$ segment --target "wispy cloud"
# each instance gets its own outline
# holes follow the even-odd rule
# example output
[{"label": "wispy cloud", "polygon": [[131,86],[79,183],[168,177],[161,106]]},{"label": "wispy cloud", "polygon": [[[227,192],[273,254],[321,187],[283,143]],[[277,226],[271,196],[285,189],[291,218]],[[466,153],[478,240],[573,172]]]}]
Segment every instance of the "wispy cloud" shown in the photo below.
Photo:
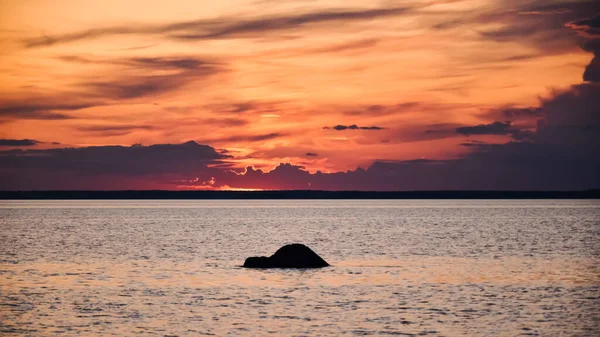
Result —
[{"label": "wispy cloud", "polygon": [[350,125],[336,125],[332,127],[325,126],[323,129],[332,129],[337,131],[352,130],[381,130],[385,129],[385,128],[378,126],[358,126],[354,124]]},{"label": "wispy cloud", "polygon": [[21,140],[15,139],[0,139],[0,146],[8,147],[29,146],[33,146],[41,142],[38,141],[29,139],[19,139]]},{"label": "wispy cloud", "polygon": [[[49,120],[60,120],[77,118],[73,115],[64,113],[66,111],[75,111],[91,107],[97,105],[97,103],[55,103],[62,99],[59,97],[38,97],[26,98],[20,100],[14,99],[4,101],[0,100],[2,107],[0,107],[0,118],[9,119],[26,119]],[[65,96],[63,99],[68,100]]]},{"label": "wispy cloud", "polygon": [[24,45],[29,48],[49,46],[57,44],[74,42],[82,40],[118,35],[163,35],[172,39],[185,40],[201,40],[251,37],[313,25],[329,23],[348,23],[379,18],[398,16],[410,11],[414,7],[392,7],[388,8],[367,9],[325,10],[296,14],[291,13],[279,15],[247,18],[239,17],[228,17],[213,19],[187,21],[160,25],[140,25],[118,26],[90,29],[63,35],[51,35],[26,39]]},{"label": "wispy cloud", "polygon": [[[155,57],[143,57],[115,60],[110,59],[97,61],[76,57],[62,59],[86,63],[91,62],[96,63],[114,64],[129,68],[144,70],[148,75],[124,75],[97,81],[80,83],[80,87],[87,88],[89,95],[96,95],[115,100],[136,98],[160,94],[176,90],[192,81],[199,80],[223,71],[222,65],[216,62],[197,58]],[[164,70],[174,70],[177,72],[165,74],[156,74]]]},{"label": "wispy cloud", "polygon": [[511,125],[513,124],[509,121],[503,122],[497,121],[489,124],[481,124],[474,126],[470,126],[460,127],[456,128],[456,132],[463,135],[467,136],[476,135],[509,135],[518,140],[530,138],[533,134],[527,130],[522,130]]},{"label": "wispy cloud", "polygon": [[[55,120],[74,119],[79,117],[74,112],[88,108],[109,105],[119,101],[154,96],[174,91],[192,82],[202,80],[221,72],[226,71],[222,64],[214,61],[197,58],[156,57],[113,59],[95,59],[78,56],[64,56],[59,59],[65,62],[96,65],[100,64],[116,66],[116,70],[105,74],[105,76],[88,81],[79,80],[75,85],[78,90],[67,92],[58,91],[53,93],[24,92],[16,98],[0,98],[0,119],[22,119]],[[130,74],[125,70],[135,70],[135,75]]]},{"label": "wispy cloud", "polygon": [[218,139],[218,141],[225,142],[259,142],[279,138],[286,136],[286,133],[279,133],[274,133],[263,134],[253,135],[237,135]]}]

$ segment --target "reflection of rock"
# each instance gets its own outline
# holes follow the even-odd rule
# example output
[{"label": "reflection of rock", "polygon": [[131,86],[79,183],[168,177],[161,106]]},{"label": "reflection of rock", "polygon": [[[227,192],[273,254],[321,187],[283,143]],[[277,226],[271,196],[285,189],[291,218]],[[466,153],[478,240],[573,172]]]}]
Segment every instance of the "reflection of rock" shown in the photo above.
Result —
[{"label": "reflection of rock", "polygon": [[330,266],[328,263],[308,247],[302,244],[290,244],[282,247],[275,252],[272,256],[268,257],[263,256],[259,257],[250,257],[245,260],[243,267],[250,268],[318,268]]}]

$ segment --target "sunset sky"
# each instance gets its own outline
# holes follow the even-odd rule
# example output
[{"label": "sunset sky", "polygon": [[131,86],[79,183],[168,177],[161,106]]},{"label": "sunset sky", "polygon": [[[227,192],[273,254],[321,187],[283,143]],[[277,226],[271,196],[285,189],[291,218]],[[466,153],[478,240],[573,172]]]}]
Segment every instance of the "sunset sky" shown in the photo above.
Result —
[{"label": "sunset sky", "polygon": [[595,1],[509,0],[420,0],[409,1],[299,0],[200,1],[192,0],[151,1],[37,0],[0,0],[0,190],[94,189],[283,189],[384,190],[504,189],[565,190],[600,188],[600,6]]}]

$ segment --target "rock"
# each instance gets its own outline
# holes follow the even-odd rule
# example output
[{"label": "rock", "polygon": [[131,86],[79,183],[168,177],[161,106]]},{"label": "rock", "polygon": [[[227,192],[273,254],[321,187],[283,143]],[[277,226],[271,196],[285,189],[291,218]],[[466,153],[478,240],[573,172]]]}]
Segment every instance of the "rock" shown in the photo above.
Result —
[{"label": "rock", "polygon": [[250,257],[245,260],[243,267],[250,268],[320,268],[330,266],[328,263],[308,247],[302,244],[290,244],[282,247],[275,252],[276,253],[269,257],[262,256],[258,257]]}]

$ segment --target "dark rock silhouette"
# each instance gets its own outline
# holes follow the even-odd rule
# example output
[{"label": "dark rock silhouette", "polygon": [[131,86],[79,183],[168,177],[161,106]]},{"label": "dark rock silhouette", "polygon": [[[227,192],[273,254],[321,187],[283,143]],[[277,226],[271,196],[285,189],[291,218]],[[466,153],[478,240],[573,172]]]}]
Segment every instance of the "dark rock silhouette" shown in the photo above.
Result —
[{"label": "dark rock silhouette", "polygon": [[243,267],[250,268],[320,268],[330,266],[328,263],[308,247],[302,244],[290,244],[282,247],[275,252],[276,253],[269,257],[262,256],[258,257],[250,257],[245,260]]}]

